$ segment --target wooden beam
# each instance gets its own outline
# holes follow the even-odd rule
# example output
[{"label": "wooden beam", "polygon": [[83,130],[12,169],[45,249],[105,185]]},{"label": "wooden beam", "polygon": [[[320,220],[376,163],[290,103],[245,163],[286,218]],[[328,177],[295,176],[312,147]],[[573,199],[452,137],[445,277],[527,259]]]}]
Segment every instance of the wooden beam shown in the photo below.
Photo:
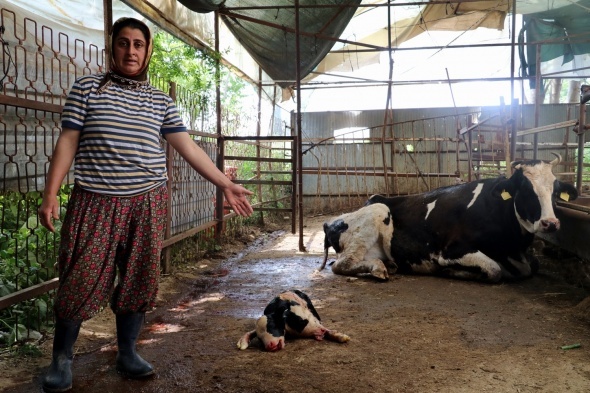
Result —
[{"label": "wooden beam", "polygon": [[233,156],[225,156],[225,158],[224,158],[226,162],[230,160],[246,161],[265,162],[291,163],[293,161],[290,159],[266,158],[262,157],[259,158],[255,157]]},{"label": "wooden beam", "polygon": [[52,290],[57,288],[59,285],[59,278],[54,278],[44,282],[21,290],[0,298],[0,310],[4,309],[20,302],[33,299],[38,296],[46,293]]},{"label": "wooden beam", "polygon": [[19,98],[12,96],[4,95],[0,94],[0,104],[24,108],[29,109],[49,112],[56,113],[61,113],[63,109],[62,105],[47,103],[34,100]]},{"label": "wooden beam", "polygon": [[534,128],[520,131],[517,132],[517,137],[549,131],[561,128],[565,128],[577,125],[578,120],[576,119],[566,121],[562,122]]}]

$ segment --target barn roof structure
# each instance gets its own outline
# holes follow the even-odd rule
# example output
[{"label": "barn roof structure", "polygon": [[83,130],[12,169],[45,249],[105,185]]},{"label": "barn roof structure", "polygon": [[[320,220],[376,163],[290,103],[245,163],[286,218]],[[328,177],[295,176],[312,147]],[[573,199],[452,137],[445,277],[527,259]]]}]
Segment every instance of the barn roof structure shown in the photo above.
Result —
[{"label": "barn roof structure", "polygon": [[[192,45],[207,48],[213,46],[214,14],[218,14],[223,22],[219,32],[222,49],[231,48],[230,52],[224,54],[226,62],[248,79],[266,86],[279,85],[286,93],[300,84],[316,88],[339,84],[350,86],[377,81],[385,83],[401,79],[392,72],[370,78],[356,72],[384,61],[385,55],[398,51],[412,39],[437,32],[469,32],[481,27],[494,30],[510,29],[502,42],[479,42],[463,38],[460,42],[462,47],[507,46],[513,48],[510,59],[504,59],[506,71],[502,76],[482,73],[478,78],[502,79],[529,78],[533,88],[539,60],[542,73],[567,78],[583,78],[590,66],[590,34],[585,27],[590,21],[590,0],[516,0],[467,0],[445,1],[400,0],[396,1],[376,0],[281,0],[270,2],[261,0],[105,0],[113,9],[113,16],[126,12],[121,5],[130,7],[146,18]],[[88,9],[87,1],[79,0],[65,0],[58,2],[22,2],[15,0],[5,0],[21,10],[59,22],[66,30],[74,31],[83,39],[99,41],[104,39],[103,11],[99,7]],[[426,47],[441,52],[457,48],[459,41],[456,37],[444,42],[434,42]],[[522,21],[517,25],[514,17],[510,25],[505,24],[507,15],[522,15]],[[488,62],[499,61],[491,54]],[[464,60],[478,66],[473,58]]]},{"label": "barn roof structure", "polygon": [[[296,78],[293,62],[295,55],[295,32],[299,30],[300,42],[302,77],[310,80],[309,73],[314,70],[318,73],[350,70],[350,58],[354,55],[355,67],[360,67],[378,62],[380,52],[392,49],[420,34],[429,31],[465,31],[483,27],[503,30],[506,15],[510,13],[526,15],[525,24],[527,35],[522,39],[522,43],[550,41],[561,45],[547,45],[541,55],[541,61],[547,61],[564,55],[564,64],[577,55],[584,55],[590,51],[586,29],[589,21],[590,1],[516,1],[502,0],[423,1],[417,0],[390,2],[375,0],[328,0],[320,1],[302,0],[298,1],[288,0],[276,1],[271,7],[268,2],[257,0],[178,0],[181,4],[196,12],[206,12],[217,11],[231,31],[270,76],[282,86],[295,82]],[[528,75],[535,73],[527,70]],[[534,65],[534,59],[528,63]],[[356,39],[343,38],[351,36]]]}]

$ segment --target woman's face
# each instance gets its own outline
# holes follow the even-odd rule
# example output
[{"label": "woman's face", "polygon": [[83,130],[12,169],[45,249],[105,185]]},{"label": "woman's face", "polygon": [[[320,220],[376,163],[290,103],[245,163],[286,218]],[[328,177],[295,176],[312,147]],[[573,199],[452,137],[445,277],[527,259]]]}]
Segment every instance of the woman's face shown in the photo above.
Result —
[{"label": "woman's face", "polygon": [[125,26],[114,40],[113,47],[113,55],[115,64],[118,70],[122,73],[129,76],[137,75],[142,69],[147,53],[147,42],[141,30]]}]

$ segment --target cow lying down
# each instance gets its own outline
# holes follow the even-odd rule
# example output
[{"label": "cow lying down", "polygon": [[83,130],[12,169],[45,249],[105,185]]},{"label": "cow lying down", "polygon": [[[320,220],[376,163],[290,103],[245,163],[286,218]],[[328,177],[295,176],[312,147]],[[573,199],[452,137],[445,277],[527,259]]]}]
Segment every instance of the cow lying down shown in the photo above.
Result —
[{"label": "cow lying down", "polygon": [[[324,225],[326,255],[329,245],[342,254],[333,266],[334,274],[355,275],[361,272],[370,273],[376,277],[386,278],[385,271],[376,259],[381,259],[390,266],[397,266],[397,273],[429,274],[455,278],[493,282],[528,278],[538,270],[538,259],[528,251],[536,233],[550,233],[560,229],[560,221],[555,217],[554,208],[557,199],[572,200],[577,197],[577,191],[572,185],[558,181],[551,169],[560,162],[561,156],[552,161],[525,160],[512,163],[513,173],[510,178],[485,179],[441,188],[420,194],[387,198],[377,195],[370,197],[366,206],[356,212],[341,216]],[[370,206],[376,206],[375,210],[366,210]]]},{"label": "cow lying down", "polygon": [[302,337],[312,337],[319,341],[325,337],[333,341],[344,343],[350,340],[349,336],[327,328],[322,325],[320,318],[309,297],[301,291],[293,290],[282,293],[273,299],[265,308],[262,316],[257,320],[255,329],[245,334],[237,343],[237,347],[242,350],[247,349],[254,338],[258,338],[266,351],[278,351],[285,347],[285,336]]},{"label": "cow lying down", "polygon": [[351,213],[341,215],[323,224],[325,236],[324,243],[324,260],[318,271],[323,270],[327,261],[329,248],[333,247],[338,255],[337,259],[332,265],[332,271],[336,274],[355,276],[368,276],[387,281],[389,274],[394,274],[397,269],[391,254],[391,243],[394,230],[394,224],[388,207],[383,204],[371,204]]}]

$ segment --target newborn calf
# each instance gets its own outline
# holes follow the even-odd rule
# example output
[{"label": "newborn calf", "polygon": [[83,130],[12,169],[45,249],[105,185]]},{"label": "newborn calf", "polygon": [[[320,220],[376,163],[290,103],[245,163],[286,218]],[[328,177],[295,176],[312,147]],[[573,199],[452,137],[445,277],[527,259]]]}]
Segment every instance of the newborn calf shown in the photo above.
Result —
[{"label": "newborn calf", "polygon": [[263,313],[264,315],[257,320],[255,329],[245,334],[237,343],[237,347],[242,350],[247,349],[251,340],[257,337],[261,342],[265,350],[275,352],[285,347],[285,334],[297,337],[313,337],[319,341],[325,337],[334,341],[342,343],[349,341],[350,337],[336,331],[328,329],[321,324],[320,317],[308,296],[299,290],[293,290],[282,293],[271,301],[266,307]]}]

